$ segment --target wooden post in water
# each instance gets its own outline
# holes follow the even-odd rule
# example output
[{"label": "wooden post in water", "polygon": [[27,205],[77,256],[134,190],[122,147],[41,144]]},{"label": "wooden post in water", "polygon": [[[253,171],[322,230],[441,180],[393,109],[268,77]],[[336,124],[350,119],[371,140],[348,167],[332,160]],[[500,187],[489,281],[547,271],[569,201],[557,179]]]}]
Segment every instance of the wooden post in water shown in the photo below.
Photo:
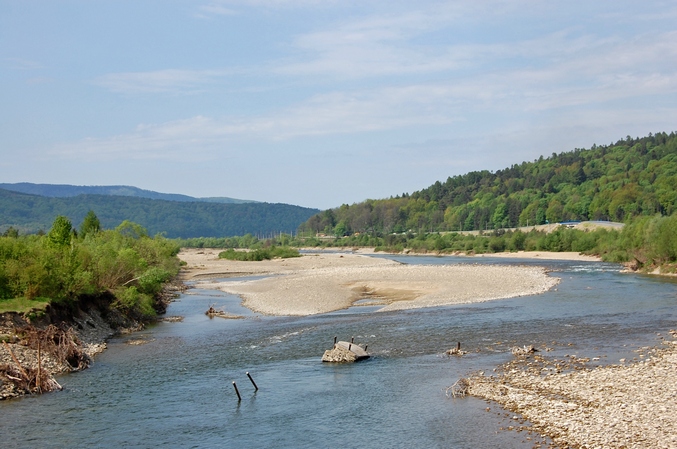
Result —
[{"label": "wooden post in water", "polygon": [[337,336],[335,336],[334,339],[334,345],[336,345],[337,341]]},{"label": "wooden post in water", "polygon": [[461,343],[459,342],[457,342],[457,350],[460,351],[461,345]]},{"label": "wooden post in water", "polygon": [[255,388],[255,392],[256,390],[257,392],[258,388],[252,377],[249,372],[246,372],[246,374],[249,379]]},{"label": "wooden post in water", "polygon": [[366,353],[368,345],[366,343],[365,346],[364,350]]},{"label": "wooden post in water", "polygon": [[351,337],[351,343],[354,343],[354,337]]},{"label": "wooden post in water", "polygon": [[236,385],[236,383],[234,380],[232,383],[234,387],[236,393],[238,397],[238,402],[241,402],[241,396]]}]

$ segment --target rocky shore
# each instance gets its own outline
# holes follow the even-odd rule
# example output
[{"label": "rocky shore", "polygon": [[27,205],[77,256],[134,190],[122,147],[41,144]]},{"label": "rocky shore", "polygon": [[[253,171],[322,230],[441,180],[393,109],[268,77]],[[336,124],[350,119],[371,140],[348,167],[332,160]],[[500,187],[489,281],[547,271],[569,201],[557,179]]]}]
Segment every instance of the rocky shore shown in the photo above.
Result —
[{"label": "rocky shore", "polygon": [[[106,340],[115,334],[109,323],[104,320],[98,310],[92,310],[87,313],[81,313],[67,325],[60,322],[58,326],[51,323],[32,323],[21,315],[9,313],[0,316],[0,333],[3,342],[0,346],[0,386],[0,400],[35,392],[44,392],[43,383],[48,383],[52,389],[59,388],[54,376],[62,373],[76,371],[87,367],[94,356],[106,349]],[[39,339],[41,346],[35,344]],[[42,378],[42,382],[37,381],[38,377]]]},{"label": "rocky shore", "polygon": [[677,448],[677,414],[677,341],[669,340],[661,347],[644,349],[638,363],[601,366],[591,369],[586,368],[587,359],[549,360],[539,356],[519,358],[501,367],[496,374],[477,373],[460,382],[465,393],[496,402],[532,424],[528,429],[549,437],[561,448]]}]

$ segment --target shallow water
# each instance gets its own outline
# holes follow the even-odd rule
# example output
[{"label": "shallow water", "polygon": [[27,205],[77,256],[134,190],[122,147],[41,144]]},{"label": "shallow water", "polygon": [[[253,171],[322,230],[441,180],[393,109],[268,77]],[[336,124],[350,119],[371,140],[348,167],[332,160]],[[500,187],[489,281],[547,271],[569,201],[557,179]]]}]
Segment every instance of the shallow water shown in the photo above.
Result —
[{"label": "shallow water", "polygon": [[[506,259],[408,256],[393,258],[404,263],[486,263],[546,265],[562,282],[553,290],[541,295],[465,305],[383,313],[372,307],[360,307],[312,317],[261,317],[239,306],[239,298],[223,293],[193,289],[170,306],[167,314],[185,316],[181,323],[161,323],[144,331],[110,341],[108,350],[86,371],[60,377],[65,391],[0,403],[2,447],[217,447],[285,447],[404,448],[409,447],[476,448],[481,447],[532,448],[526,434],[498,429],[517,424],[497,406],[472,398],[446,399],[444,389],[473,370],[489,370],[512,357],[508,349],[515,345],[546,345],[554,350],[544,354],[558,358],[567,354],[601,358],[599,363],[617,363],[620,358],[633,359],[637,347],[656,344],[677,319],[677,282],[648,276],[621,274],[616,264],[511,260]],[[372,359],[351,365],[321,364],[322,351],[331,347],[334,336],[368,344]],[[246,318],[235,320],[206,317],[203,312],[211,305]],[[459,341],[470,354],[460,358],[442,355]],[[128,340],[146,339],[149,343],[139,346],[124,344]],[[231,382],[236,381],[243,399],[239,404]],[[250,372],[260,389],[257,393],[244,373]]]}]

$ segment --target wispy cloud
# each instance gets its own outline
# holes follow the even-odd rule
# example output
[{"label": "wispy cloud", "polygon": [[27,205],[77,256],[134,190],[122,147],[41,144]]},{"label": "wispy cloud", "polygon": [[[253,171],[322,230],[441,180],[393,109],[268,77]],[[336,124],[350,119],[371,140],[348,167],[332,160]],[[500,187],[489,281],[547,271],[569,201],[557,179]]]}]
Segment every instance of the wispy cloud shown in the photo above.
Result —
[{"label": "wispy cloud", "polygon": [[350,0],[251,0],[212,0],[211,2],[198,6],[195,16],[199,18],[204,19],[220,16],[231,16],[241,14],[243,9],[247,8],[268,9],[285,9],[306,7],[313,6],[326,8],[326,7],[338,4],[346,7],[348,3],[358,3]]},{"label": "wispy cloud", "polygon": [[197,70],[165,69],[155,71],[139,72],[113,73],[101,76],[93,80],[93,83],[117,93],[191,93],[202,92],[207,86],[212,85],[220,79],[233,72],[222,70]]},{"label": "wispy cloud", "polygon": [[225,6],[224,2],[219,2],[215,1],[208,4],[199,6],[196,15],[199,18],[207,18],[213,16],[228,16],[235,15],[238,13],[233,9]]},{"label": "wispy cloud", "polygon": [[199,116],[188,119],[172,121],[161,125],[154,125],[140,124],[133,132],[106,138],[88,138],[75,143],[57,145],[49,152],[54,156],[76,158],[87,161],[95,160],[100,161],[116,160],[122,157],[131,160],[185,160],[186,151],[190,151],[191,159],[200,160],[208,156],[204,148],[213,142],[220,134],[212,119]]},{"label": "wispy cloud", "polygon": [[[495,117],[499,115],[506,128],[519,120],[537,121],[544,116],[556,116],[567,121],[558,126],[570,129],[602,123],[618,109],[608,104],[623,102],[632,104],[634,99],[677,94],[677,72],[673,69],[677,55],[677,31],[655,32],[624,37],[616,34],[595,35],[592,31],[566,28],[512,39],[488,39],[484,41],[446,40],[444,44],[433,44],[421,37],[429,33],[448,32],[469,14],[481,14],[464,2],[404,13],[362,18],[298,36],[290,40],[291,55],[282,62],[265,61],[244,70],[187,70],[173,69],[109,74],[96,79],[96,84],[121,93],[186,93],[201,92],[221,85],[226,77],[265,72],[261,79],[281,88],[281,82],[300,82],[322,75],[319,85],[326,79],[366,79],[368,83],[341,89],[342,83],[333,84],[330,91],[316,90],[255,116],[233,115],[228,117],[204,116],[140,126],[134,131],[109,138],[90,139],[54,147],[54,154],[98,158],[121,157],[155,159],[180,159],[189,148],[192,157],[211,158],[217,153],[228,153],[240,143],[261,144],[326,135],[350,135],[435,127],[463,135],[474,132],[494,133],[477,116]],[[229,14],[231,6],[258,5],[257,1],[226,2],[211,2],[212,14]],[[625,107],[625,116],[647,123],[636,116],[655,117],[642,113],[640,107]],[[498,2],[488,16],[497,16],[511,6]],[[275,4],[300,4],[280,1]],[[575,108],[583,113],[568,113]],[[426,79],[411,75],[429,75]]]},{"label": "wispy cloud", "polygon": [[408,86],[403,88],[389,88],[349,93],[339,92],[317,95],[301,103],[262,116],[248,117],[211,118],[201,116],[158,124],[140,125],[133,132],[108,138],[91,138],[78,142],[56,146],[51,153],[59,156],[100,158],[123,157],[150,159],[173,159],[189,149],[192,157],[202,154],[204,158],[217,149],[227,152],[234,142],[251,141],[272,142],[303,137],[337,134],[341,135],[397,129],[404,127],[442,125],[451,123],[458,119],[448,108],[430,107],[431,97],[443,95],[444,88],[437,89],[424,86]]},{"label": "wispy cloud", "polygon": [[[464,71],[443,80],[318,93],[306,99],[257,116],[206,117],[202,116],[151,125],[141,125],[132,132],[106,139],[90,139],[56,147],[54,152],[61,155],[87,155],[91,157],[180,158],[184,151],[207,158],[215,152],[227,152],[238,142],[272,142],[323,135],[342,135],[444,126],[461,130],[457,124],[479,114],[511,116],[516,120],[523,115],[555,115],[568,121],[561,126],[589,126],[615,110],[606,105],[620,101],[632,103],[632,99],[677,94],[677,75],[669,62],[677,59],[676,31],[657,35],[638,37],[631,42],[615,38],[571,37],[566,33],[556,33],[539,40],[529,40],[506,47],[502,44],[478,46],[471,52],[465,48],[462,52],[475,53],[480,60],[472,62],[476,70]],[[133,74],[109,79],[111,89],[123,92],[161,92],[197,89],[205,83],[215,82],[224,72],[163,71],[146,74]],[[535,54],[537,63],[509,66],[499,70],[485,71],[482,60],[495,58],[496,53],[508,58]],[[625,113],[637,120],[638,108],[625,108]],[[596,113],[567,113],[571,109]],[[483,125],[474,123],[475,129],[482,129]]]},{"label": "wispy cloud", "polygon": [[43,64],[37,61],[20,58],[4,58],[5,65],[11,69],[18,70],[36,70],[45,68]]},{"label": "wispy cloud", "polygon": [[326,29],[297,36],[291,44],[297,50],[296,60],[282,61],[276,71],[281,74],[294,75],[329,75],[347,78],[440,71],[454,69],[463,65],[468,57],[467,48],[459,47],[452,50],[444,47],[412,43],[413,39],[425,33],[443,29],[464,13],[458,7],[431,11],[412,11],[405,14],[395,14],[365,18],[341,24],[331,29]]}]

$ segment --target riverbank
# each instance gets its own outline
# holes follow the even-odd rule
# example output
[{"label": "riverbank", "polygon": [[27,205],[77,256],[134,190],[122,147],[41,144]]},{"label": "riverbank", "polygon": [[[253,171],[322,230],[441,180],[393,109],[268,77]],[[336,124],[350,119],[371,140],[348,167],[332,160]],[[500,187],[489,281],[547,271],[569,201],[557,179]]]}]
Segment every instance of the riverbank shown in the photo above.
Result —
[{"label": "riverbank", "polygon": [[[305,254],[301,257],[260,262],[241,262],[218,259],[218,250],[182,250],[179,256],[186,264],[181,275],[183,280],[198,280],[201,288],[216,289],[241,296],[245,306],[257,312],[269,315],[311,315],[344,309],[357,303],[361,305],[382,306],[381,311],[387,311],[477,302],[542,293],[557,285],[558,279],[547,274],[545,269],[538,267],[460,264],[448,265],[404,265],[391,260],[369,257],[363,254],[324,252]],[[253,275],[276,275],[256,280],[224,281],[212,280],[221,277],[227,278]]]},{"label": "riverbank", "polygon": [[[62,308],[49,306],[45,312],[31,319],[23,314],[12,312],[0,314],[0,396],[0,400],[17,397],[32,393],[39,393],[61,388],[53,377],[59,374],[86,369],[95,357],[107,348],[107,340],[113,336],[133,332],[144,328],[144,323],[125,315],[119,311],[109,306],[114,298],[103,294],[101,297],[82,299],[71,307]],[[185,291],[183,283],[169,282],[157,298],[156,308],[163,311],[179,291]],[[47,384],[50,388],[44,389]]]},{"label": "riverbank", "polygon": [[588,262],[602,262],[601,257],[586,255],[576,252],[529,251],[504,252],[477,254],[471,254],[459,252],[451,254],[443,253],[420,253],[413,251],[407,251],[403,253],[387,253],[374,251],[374,248],[330,248],[324,249],[306,248],[305,251],[316,252],[338,252],[360,254],[368,255],[373,254],[397,254],[416,255],[439,256],[456,256],[472,258],[479,257],[513,258],[518,259],[549,260],[564,260]]},{"label": "riverbank", "polygon": [[[657,348],[646,348],[639,357],[645,360],[629,365],[620,364],[587,369],[584,360],[548,360],[539,357],[518,359],[501,367],[498,375],[488,376],[477,374],[468,379],[467,393],[496,402],[506,409],[519,414],[533,425],[533,430],[550,437],[561,447],[586,448],[677,448],[677,417],[674,413],[677,408],[677,378],[674,374],[677,370],[677,341],[672,340]],[[559,373],[567,368],[572,371]]]},{"label": "riverbank", "polygon": [[[0,400],[22,396],[29,393],[46,391],[43,385],[48,384],[52,390],[60,388],[53,376],[63,373],[76,371],[86,368],[94,357],[106,349],[106,340],[117,333],[101,315],[100,311],[92,309],[73,318],[67,325],[44,323],[34,325],[22,315],[10,313],[0,315],[0,332],[3,342],[0,346],[0,370],[3,374],[0,378]],[[36,345],[39,340],[42,347]]]}]

